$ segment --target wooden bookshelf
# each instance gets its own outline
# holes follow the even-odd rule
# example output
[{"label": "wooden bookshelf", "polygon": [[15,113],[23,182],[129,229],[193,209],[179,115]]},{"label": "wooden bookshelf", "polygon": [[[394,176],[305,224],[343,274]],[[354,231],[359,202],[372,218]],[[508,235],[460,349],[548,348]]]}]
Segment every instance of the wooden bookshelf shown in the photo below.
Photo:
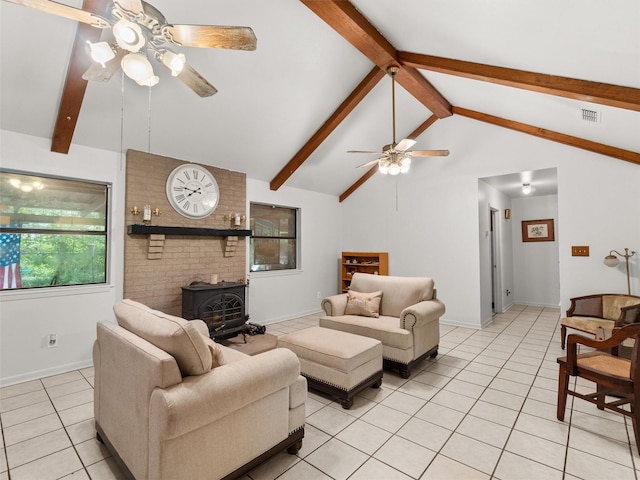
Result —
[{"label": "wooden bookshelf", "polygon": [[352,275],[357,272],[382,275],[388,275],[388,252],[342,252],[341,259],[341,268],[340,289],[343,293],[348,290],[351,282]]}]

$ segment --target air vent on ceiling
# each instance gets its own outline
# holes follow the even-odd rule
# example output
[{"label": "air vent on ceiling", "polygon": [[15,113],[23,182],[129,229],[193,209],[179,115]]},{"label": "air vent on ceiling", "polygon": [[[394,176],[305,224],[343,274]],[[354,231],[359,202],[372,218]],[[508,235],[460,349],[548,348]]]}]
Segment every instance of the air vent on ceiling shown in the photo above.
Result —
[{"label": "air vent on ceiling", "polygon": [[585,121],[595,123],[599,123],[600,119],[600,115],[599,112],[593,110],[583,109],[582,110],[582,119]]}]

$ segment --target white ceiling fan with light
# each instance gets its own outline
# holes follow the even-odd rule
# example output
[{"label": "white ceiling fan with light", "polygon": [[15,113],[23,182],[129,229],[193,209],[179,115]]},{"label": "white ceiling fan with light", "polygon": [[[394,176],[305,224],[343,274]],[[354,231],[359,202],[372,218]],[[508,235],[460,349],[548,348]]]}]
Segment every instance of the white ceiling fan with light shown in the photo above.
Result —
[{"label": "white ceiling fan with light", "polygon": [[94,43],[88,42],[92,58],[94,62],[83,75],[84,80],[107,81],[121,68],[127,76],[141,85],[152,86],[158,83],[159,79],[153,70],[149,57],[153,58],[170,70],[172,75],[179,79],[201,97],[209,97],[218,91],[212,85],[187,63],[184,54],[175,52],[169,47],[175,45],[208,48],[218,48],[240,50],[256,50],[257,40],[251,27],[202,25],[176,25],[168,24],[163,15],[153,6],[141,0],[114,0],[108,4],[106,17],[48,0],[4,0],[9,2],[85,23],[104,30],[101,41]]},{"label": "white ceiling fan with light", "polygon": [[393,136],[393,143],[386,145],[382,148],[382,152],[374,151],[351,150],[346,153],[359,153],[383,155],[378,158],[360,165],[356,168],[368,167],[377,163],[379,171],[384,174],[395,175],[408,172],[411,164],[411,157],[444,156],[449,156],[449,150],[420,150],[412,151],[408,150],[417,142],[415,140],[406,138],[397,143],[396,142],[395,107],[395,76],[399,70],[399,67],[392,66],[387,69],[387,73],[392,77],[392,114]]}]

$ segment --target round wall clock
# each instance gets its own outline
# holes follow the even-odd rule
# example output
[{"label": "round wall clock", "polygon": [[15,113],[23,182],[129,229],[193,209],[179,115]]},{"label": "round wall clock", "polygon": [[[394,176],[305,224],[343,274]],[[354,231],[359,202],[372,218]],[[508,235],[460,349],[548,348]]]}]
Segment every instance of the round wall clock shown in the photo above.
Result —
[{"label": "round wall clock", "polygon": [[218,204],[219,198],[219,190],[217,182],[210,171],[196,164],[184,164],[175,168],[169,175],[166,182],[166,193],[170,204],[177,212],[186,217],[195,219],[207,217],[214,211]]}]

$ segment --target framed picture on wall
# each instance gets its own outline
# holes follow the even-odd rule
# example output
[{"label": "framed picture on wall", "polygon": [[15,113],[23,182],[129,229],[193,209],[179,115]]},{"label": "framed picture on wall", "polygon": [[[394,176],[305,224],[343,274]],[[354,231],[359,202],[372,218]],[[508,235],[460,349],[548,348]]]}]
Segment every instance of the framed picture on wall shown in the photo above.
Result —
[{"label": "framed picture on wall", "polygon": [[542,220],[532,220],[522,221],[522,242],[533,242],[554,241],[554,219],[544,219]]}]

